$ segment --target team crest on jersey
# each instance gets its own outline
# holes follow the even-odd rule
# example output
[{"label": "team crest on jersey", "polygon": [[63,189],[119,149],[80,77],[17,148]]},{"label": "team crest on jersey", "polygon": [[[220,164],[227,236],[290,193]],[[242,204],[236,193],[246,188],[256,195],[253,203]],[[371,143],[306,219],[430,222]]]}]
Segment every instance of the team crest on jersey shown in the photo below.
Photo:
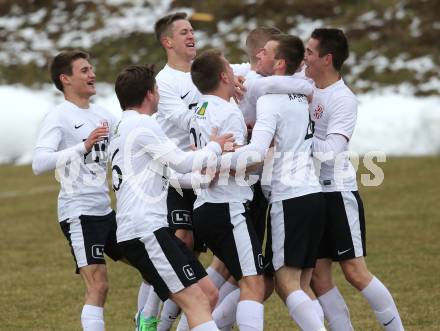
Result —
[{"label": "team crest on jersey", "polygon": [[200,116],[204,116],[205,114],[206,109],[208,105],[208,102],[204,102],[200,108],[198,109],[196,114]]},{"label": "team crest on jersey", "polygon": [[313,117],[316,119],[320,119],[322,117],[324,109],[322,105],[318,104],[315,108],[313,113]]}]

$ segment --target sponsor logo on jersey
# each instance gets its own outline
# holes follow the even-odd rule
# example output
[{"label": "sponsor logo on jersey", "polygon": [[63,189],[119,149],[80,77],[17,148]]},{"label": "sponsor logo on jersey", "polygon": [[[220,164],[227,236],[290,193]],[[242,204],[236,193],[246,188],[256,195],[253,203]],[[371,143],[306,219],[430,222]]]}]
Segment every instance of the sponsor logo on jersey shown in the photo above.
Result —
[{"label": "sponsor logo on jersey", "polygon": [[86,123],[81,123],[83,124],[75,125],[74,124],[74,128],[77,129],[78,129],[84,125]]},{"label": "sponsor logo on jersey", "polygon": [[104,259],[104,245],[93,245],[91,248],[92,253],[92,257],[96,259]]},{"label": "sponsor logo on jersey", "polygon": [[198,109],[197,110],[196,114],[200,116],[204,116],[206,111],[207,105],[208,107],[208,102],[204,102],[200,108]]},{"label": "sponsor logo on jersey", "polygon": [[171,212],[171,219],[173,224],[186,224],[191,225],[191,215],[189,211],[185,210],[175,210]]},{"label": "sponsor logo on jersey", "polygon": [[313,113],[313,117],[316,119],[320,119],[322,116],[324,109],[322,105],[318,104],[315,108]]},{"label": "sponsor logo on jersey", "polygon": [[183,100],[190,92],[189,90],[187,93],[182,96],[179,97]]},{"label": "sponsor logo on jersey", "polygon": [[183,271],[188,280],[192,280],[196,278],[195,274],[193,270],[190,265],[186,265],[184,266],[183,267]]}]

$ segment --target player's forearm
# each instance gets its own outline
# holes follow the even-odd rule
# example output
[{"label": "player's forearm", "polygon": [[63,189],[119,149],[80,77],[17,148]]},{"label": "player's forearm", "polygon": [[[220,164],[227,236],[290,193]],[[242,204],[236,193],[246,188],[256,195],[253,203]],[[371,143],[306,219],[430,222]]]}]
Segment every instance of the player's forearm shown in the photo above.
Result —
[{"label": "player's forearm", "polygon": [[329,134],[325,140],[321,140],[315,137],[313,139],[312,149],[313,151],[313,155],[319,159],[321,155],[325,155],[327,160],[335,159],[337,155],[345,151],[346,147],[348,143],[347,138],[339,134]]},{"label": "player's forearm", "polygon": [[313,94],[313,87],[308,81],[304,79],[299,77],[289,76],[272,76],[266,77],[260,79],[255,89],[255,95],[257,99],[261,96],[269,93],[276,94],[286,94],[290,93],[295,94],[303,94],[308,96]]},{"label": "player's forearm", "polygon": [[59,164],[60,160],[70,160],[73,158],[78,157],[86,152],[85,144],[82,142],[65,150],[59,151],[54,151],[48,148],[38,147],[35,150],[32,164],[32,168],[35,175],[39,175],[47,171],[54,170]]},{"label": "player's forearm", "polygon": [[242,170],[254,166],[259,163],[263,161],[267,151],[269,147],[273,137],[273,135],[268,132],[259,130],[254,130],[251,140],[249,144],[239,148],[234,153],[226,154],[222,157],[226,158],[230,158],[230,168],[233,170]]},{"label": "player's forearm", "polygon": [[194,170],[199,170],[209,165],[210,162],[215,162],[216,156],[219,156],[221,153],[221,148],[219,144],[214,142],[210,142],[202,149],[194,152],[192,151],[185,152],[177,148],[161,157],[159,159],[160,162],[168,164],[171,168],[179,173],[185,174],[193,171]]}]

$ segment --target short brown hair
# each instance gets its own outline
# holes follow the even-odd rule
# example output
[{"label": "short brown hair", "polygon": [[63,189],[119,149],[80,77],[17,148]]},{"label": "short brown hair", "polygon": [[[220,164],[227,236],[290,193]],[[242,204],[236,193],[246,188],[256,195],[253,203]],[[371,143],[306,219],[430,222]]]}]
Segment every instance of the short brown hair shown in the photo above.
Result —
[{"label": "short brown hair", "polygon": [[191,66],[191,77],[195,85],[203,95],[213,91],[218,87],[220,83],[221,73],[225,71],[225,63],[223,57],[223,53],[218,49],[210,49],[205,51],[196,57]]},{"label": "short brown hair", "polygon": [[161,38],[165,35],[170,35],[170,28],[175,21],[180,20],[187,20],[187,14],[183,12],[178,12],[176,13],[167,15],[157,20],[154,27],[156,39],[160,42],[161,42]]},{"label": "short brown hair", "polygon": [[278,28],[274,27],[259,27],[250,31],[246,39],[246,51],[251,63],[255,63],[257,60],[256,55],[259,49],[263,48],[273,35],[280,35],[282,32]]},{"label": "short brown hair", "polygon": [[89,60],[89,54],[83,51],[77,50],[73,50],[71,51],[63,51],[56,55],[51,62],[49,66],[49,69],[52,81],[58,90],[64,92],[64,87],[60,79],[60,74],[72,75],[72,63],[76,60],[80,58],[84,59]]},{"label": "short brown hair", "polygon": [[270,40],[278,41],[278,45],[275,51],[275,59],[284,59],[286,63],[286,74],[293,75],[297,70],[304,58],[305,49],[302,40],[296,36],[283,34],[281,35],[273,36]]},{"label": "short brown hair", "polygon": [[155,74],[153,66],[146,66],[132,65],[121,71],[117,77],[115,84],[115,91],[119,101],[122,110],[124,110],[141,105],[148,91],[154,93],[154,89],[156,82],[154,74]]},{"label": "short brown hair", "polygon": [[328,54],[332,54],[332,63],[334,68],[338,71],[340,71],[344,62],[349,56],[349,49],[348,42],[344,33],[341,29],[331,28],[318,28],[313,31],[310,37],[319,41],[318,49],[320,58],[321,57]]}]

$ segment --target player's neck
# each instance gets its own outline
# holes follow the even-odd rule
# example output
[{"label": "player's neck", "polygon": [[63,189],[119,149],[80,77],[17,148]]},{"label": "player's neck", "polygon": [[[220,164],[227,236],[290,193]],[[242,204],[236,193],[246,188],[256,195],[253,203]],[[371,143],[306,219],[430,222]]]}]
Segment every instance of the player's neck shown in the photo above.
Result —
[{"label": "player's neck", "polygon": [[335,71],[331,71],[333,72],[327,72],[323,74],[320,78],[315,80],[315,85],[320,89],[324,89],[330,86],[338,81],[341,77],[339,73]]},{"label": "player's neck", "polygon": [[220,98],[225,100],[225,101],[229,102],[231,97],[229,90],[225,88],[221,88],[221,87],[209,93],[206,94],[210,95],[214,95]]},{"label": "player's neck", "polygon": [[190,72],[191,66],[191,60],[181,58],[174,54],[169,54],[168,59],[167,65],[176,70],[178,70],[184,72]]},{"label": "player's neck", "polygon": [[88,97],[84,97],[66,92],[64,94],[65,99],[70,102],[77,106],[79,108],[84,109],[88,109],[90,106],[90,98]]}]

